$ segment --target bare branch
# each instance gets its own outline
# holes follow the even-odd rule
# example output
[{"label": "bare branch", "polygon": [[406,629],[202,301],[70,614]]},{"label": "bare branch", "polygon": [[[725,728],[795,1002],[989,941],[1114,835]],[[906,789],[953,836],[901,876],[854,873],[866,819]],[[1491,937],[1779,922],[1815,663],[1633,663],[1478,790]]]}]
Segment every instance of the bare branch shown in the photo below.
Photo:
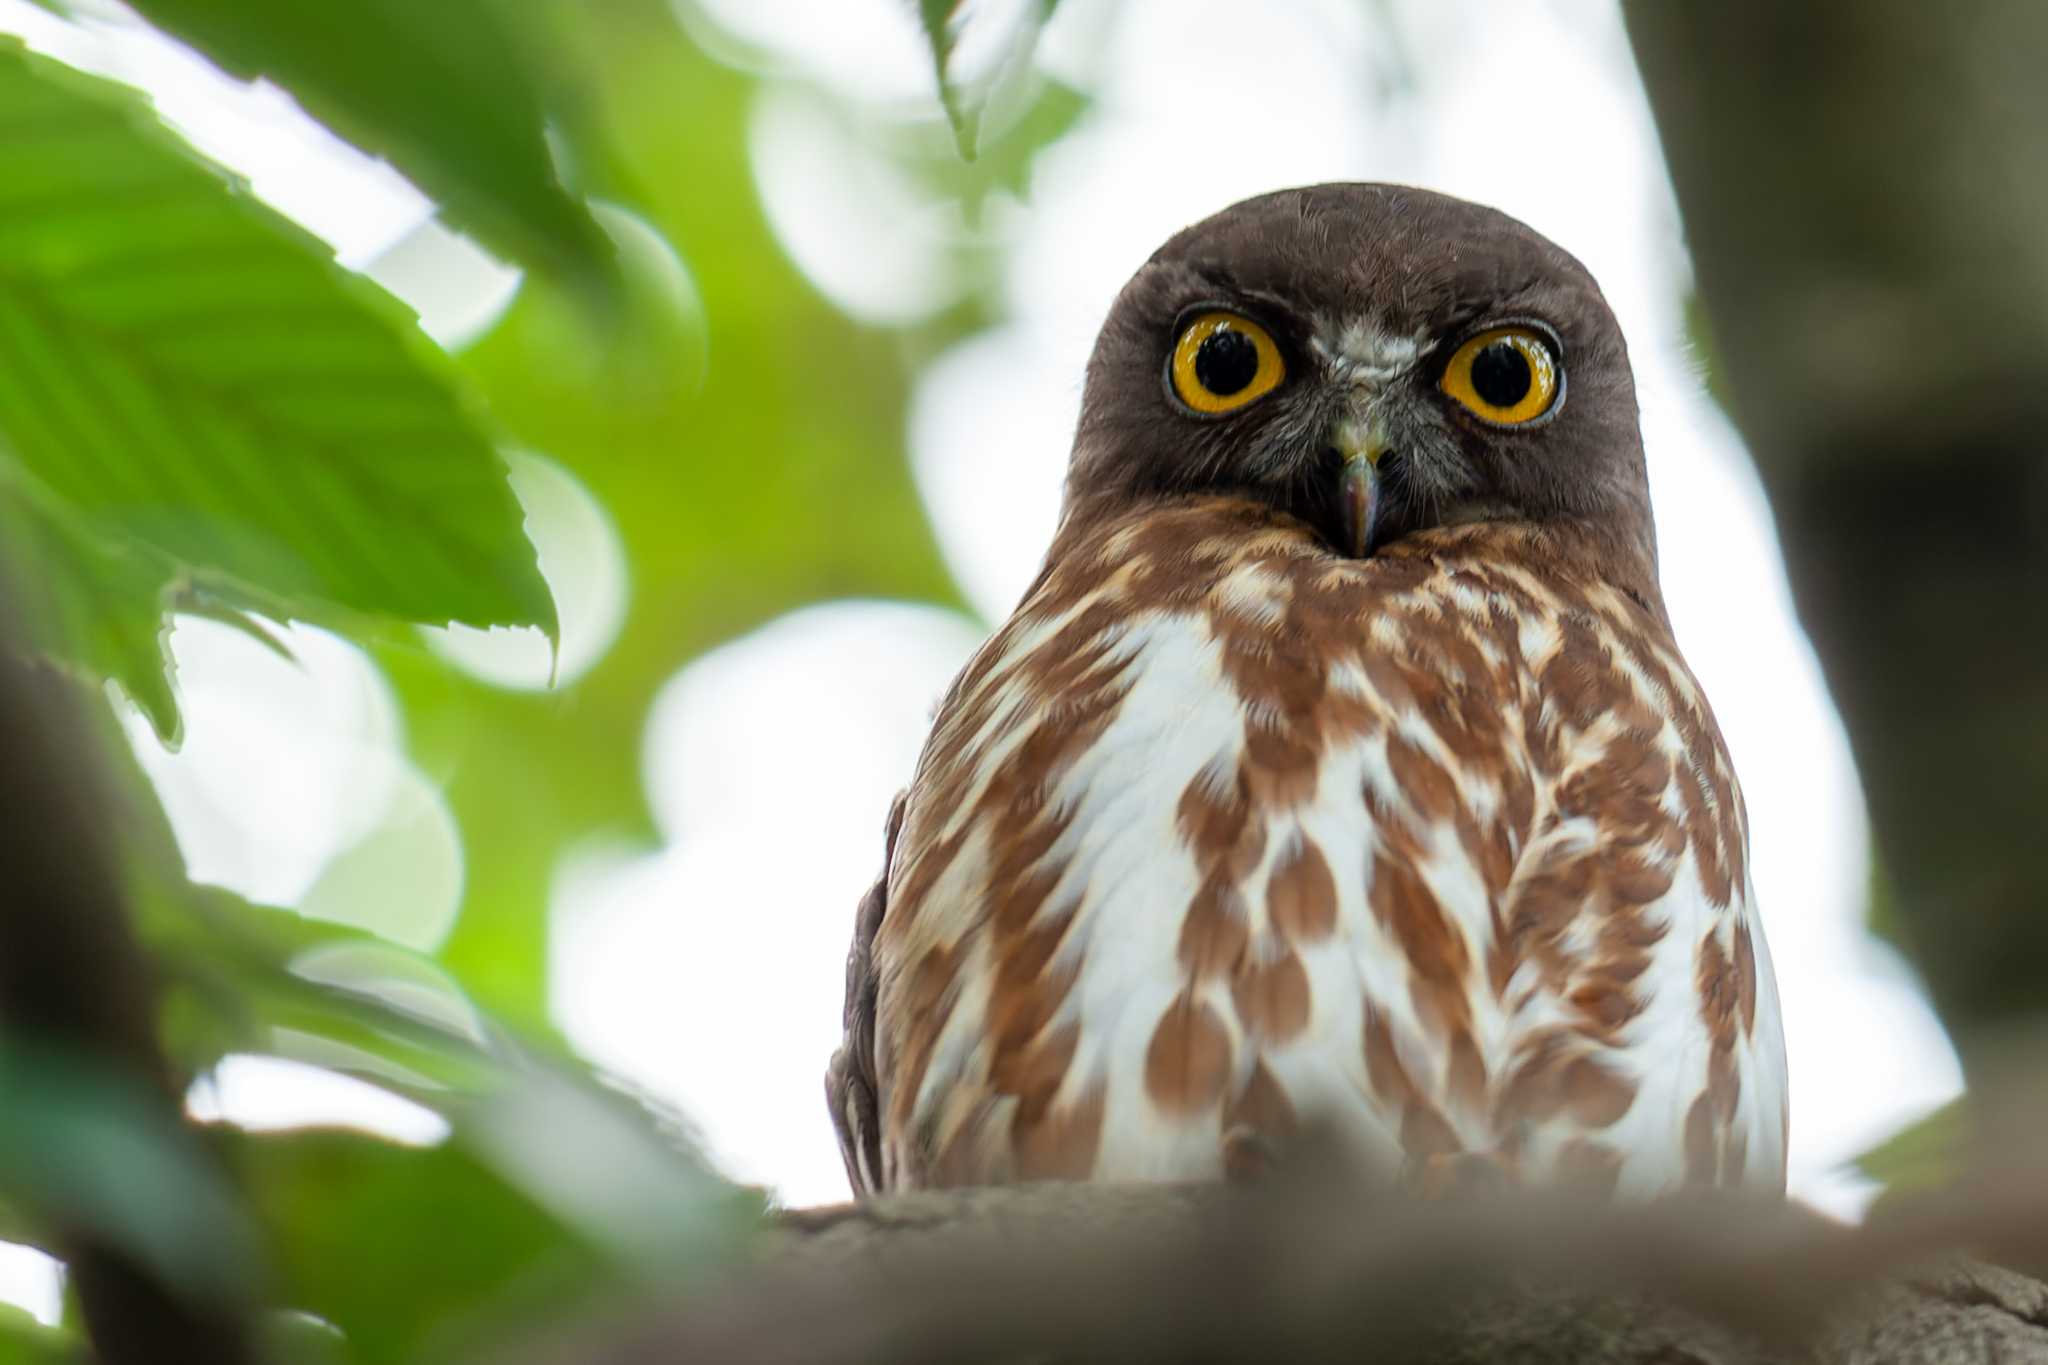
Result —
[{"label": "bare branch", "polygon": [[1710,1201],[1607,1210],[1545,1198],[1426,1205],[1324,1176],[1265,1189],[1052,1185],[922,1194],[793,1215],[761,1264],[682,1306],[595,1327],[529,1358],[528,1365],[637,1365],[714,1359],[846,1365],[1048,1358],[1063,1361],[1452,1361],[1696,1362],[1711,1365],[1820,1361],[1841,1365],[2048,1358],[2048,1286],[1990,1267],[1931,1255],[1956,1244],[2016,1249],[2048,1260],[2048,1197],[1944,1198],[1852,1230],[1792,1207]]}]

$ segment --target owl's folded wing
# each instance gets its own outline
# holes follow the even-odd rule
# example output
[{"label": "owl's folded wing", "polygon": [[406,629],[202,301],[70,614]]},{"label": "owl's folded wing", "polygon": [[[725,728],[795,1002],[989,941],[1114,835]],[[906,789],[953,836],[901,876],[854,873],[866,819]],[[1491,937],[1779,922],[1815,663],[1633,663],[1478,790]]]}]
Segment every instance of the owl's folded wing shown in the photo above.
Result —
[{"label": "owl's folded wing", "polygon": [[826,1095],[852,1189],[860,1197],[883,1191],[875,1037],[877,987],[872,947],[886,910],[888,875],[897,838],[903,822],[907,793],[899,793],[892,803],[885,828],[885,856],[881,874],[859,904],[853,940],[848,954],[844,1016],[845,1039],[830,1061],[825,1078]]}]

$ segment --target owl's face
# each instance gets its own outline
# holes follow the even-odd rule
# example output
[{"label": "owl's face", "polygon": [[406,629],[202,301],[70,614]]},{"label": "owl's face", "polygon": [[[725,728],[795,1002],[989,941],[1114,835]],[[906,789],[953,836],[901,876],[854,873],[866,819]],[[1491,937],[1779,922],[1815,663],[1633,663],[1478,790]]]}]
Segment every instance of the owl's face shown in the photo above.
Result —
[{"label": "owl's face", "polygon": [[1577,521],[1651,558],[1654,551],[1632,378],[1619,329],[1592,278],[1572,257],[1515,220],[1492,210],[1417,189],[1364,184],[1321,186],[1252,198],[1180,233],[1157,252],[1120,295],[1092,356],[1069,482],[1069,503],[1229,491],[1256,496],[1304,519],[1335,553],[1360,556],[1418,529],[1478,520]]}]

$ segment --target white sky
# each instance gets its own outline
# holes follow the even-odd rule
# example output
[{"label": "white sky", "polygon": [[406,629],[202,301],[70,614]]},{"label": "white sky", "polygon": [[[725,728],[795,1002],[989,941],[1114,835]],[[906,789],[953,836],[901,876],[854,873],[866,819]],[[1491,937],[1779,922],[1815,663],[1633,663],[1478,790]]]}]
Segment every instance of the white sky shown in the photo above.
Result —
[{"label": "white sky", "polygon": [[[1738,440],[1703,395],[1679,325],[1687,263],[1654,135],[1615,10],[1606,0],[1398,0],[1392,36],[1356,0],[1297,0],[1254,7],[1214,0],[1065,0],[1045,37],[1040,64],[1097,98],[1080,128],[1040,157],[1027,203],[1005,211],[1007,323],[962,343],[920,374],[905,437],[947,561],[984,617],[1006,615],[1049,539],[1086,350],[1115,290],[1170,232],[1249,193],[1324,179],[1407,180],[1485,201],[1518,215],[1583,259],[1605,286],[1636,357],[1668,600],[1679,636],[1719,715],[1749,799],[1754,873],[1783,996],[1793,1079],[1793,1192],[1846,1212],[1864,1196],[1840,1162],[1957,1090],[1954,1057],[1898,960],[1861,930],[1866,826],[1843,736],[1791,611],[1766,507]],[[838,1035],[843,959],[855,902],[877,871],[886,801],[908,776],[934,701],[982,630],[953,614],[902,604],[845,603],[801,610],[684,668],[652,707],[644,772],[667,845],[652,857],[586,849],[561,871],[555,890],[553,1009],[579,1046],[690,1112],[727,1170],[804,1204],[846,1196],[819,1080]],[[439,794],[402,755],[402,725],[380,676],[359,650],[313,631],[293,631],[296,666],[211,623],[186,621],[174,636],[190,733],[175,758],[134,730],[198,876],[359,922],[419,948],[439,942],[460,895],[462,850]],[[858,131],[870,119],[930,113],[929,78],[911,7],[898,0],[708,0],[684,16],[703,41],[768,73],[748,145],[779,242],[823,291],[857,317],[911,321],[954,297],[956,220],[875,153]],[[513,278],[458,238],[424,222],[428,205],[399,178],[313,127],[273,90],[236,87],[174,47],[118,28],[68,31],[24,0],[0,0],[0,27],[68,60],[145,85],[172,120],[276,203],[415,303],[437,336],[466,335],[501,308]],[[538,452],[520,457],[518,482],[564,611],[566,674],[586,668],[612,639],[627,589],[609,521],[568,474]],[[429,1141],[433,1126],[301,1068],[242,1063],[196,1102],[254,1122],[343,1119]],[[539,682],[532,642],[459,638],[436,646],[488,679],[521,687]],[[0,1296],[46,1308],[48,1266],[0,1249]],[[1421,54],[1409,89],[1396,52]]]}]

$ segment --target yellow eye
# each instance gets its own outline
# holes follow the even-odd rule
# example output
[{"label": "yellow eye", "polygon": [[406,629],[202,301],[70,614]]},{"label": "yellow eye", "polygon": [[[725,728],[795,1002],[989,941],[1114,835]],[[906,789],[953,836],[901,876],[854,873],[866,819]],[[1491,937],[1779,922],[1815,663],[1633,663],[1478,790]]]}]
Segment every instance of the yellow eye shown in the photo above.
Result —
[{"label": "yellow eye", "polygon": [[1508,326],[1486,330],[1466,341],[1453,356],[1439,383],[1442,390],[1475,414],[1490,422],[1506,425],[1524,424],[1551,411],[1561,386],[1561,372],[1550,343],[1541,333],[1526,327]]},{"label": "yellow eye", "polygon": [[1276,388],[1285,376],[1285,368],[1276,343],[1264,328],[1242,315],[1219,311],[1201,314],[1181,333],[1172,355],[1170,372],[1174,389],[1181,400],[1197,412],[1214,415],[1235,411]]}]

